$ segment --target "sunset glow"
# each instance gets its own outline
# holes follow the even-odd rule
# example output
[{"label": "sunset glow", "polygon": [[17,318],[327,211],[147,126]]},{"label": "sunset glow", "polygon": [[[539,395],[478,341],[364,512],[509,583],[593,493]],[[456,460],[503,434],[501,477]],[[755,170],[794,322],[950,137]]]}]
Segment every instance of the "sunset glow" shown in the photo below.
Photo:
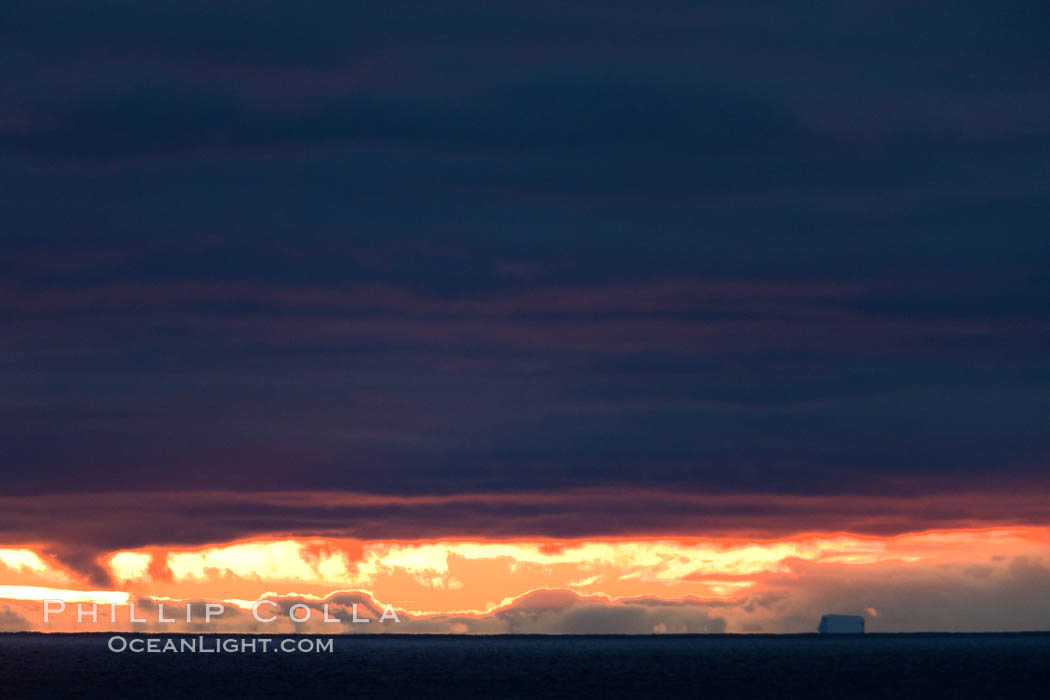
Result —
[{"label": "sunset glow", "polygon": [[[99,558],[113,582],[112,590],[95,589],[80,575],[30,548],[0,549],[4,585],[0,587],[0,598],[27,604],[50,598],[123,605],[131,601],[218,602],[246,611],[259,599],[301,599],[313,605],[353,593],[372,608],[389,604],[416,624],[426,620],[438,621],[438,629],[468,631],[460,617],[487,620],[537,607],[554,610],[585,604],[619,606],[662,602],[716,611],[731,631],[773,623],[756,601],[803,595],[829,575],[841,580],[873,581],[885,576],[909,584],[970,580],[973,586],[999,586],[1009,574],[1009,563],[1050,555],[1050,527],[1017,527],[917,532],[885,537],[835,533],[805,533],[792,537],[763,539],[674,537],[563,539],[365,541],[346,538],[261,538],[190,548],[148,548],[113,551]],[[44,625],[36,618],[34,629],[78,628],[70,618]],[[79,588],[38,585],[47,582],[80,582]],[[885,600],[872,600],[868,606],[887,613]]]},{"label": "sunset glow", "polygon": [[[1050,631],[1050,181],[1049,3],[742,3],[726,2],[320,3],[77,3],[7,2],[0,23],[0,204],[0,632],[138,631],[207,634],[641,635],[678,635]],[[743,672],[708,682],[691,661],[682,686],[717,696]],[[648,695],[620,677],[614,685],[631,699]],[[67,605],[44,623],[49,602]]]}]

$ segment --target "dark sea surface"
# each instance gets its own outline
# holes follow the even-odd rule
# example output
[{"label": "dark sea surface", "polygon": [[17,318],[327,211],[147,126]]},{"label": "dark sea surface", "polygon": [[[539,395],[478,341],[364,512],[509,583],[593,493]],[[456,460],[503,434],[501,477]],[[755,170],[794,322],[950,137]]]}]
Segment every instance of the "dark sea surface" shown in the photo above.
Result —
[{"label": "dark sea surface", "polygon": [[[14,700],[26,698],[374,698],[898,698],[1050,698],[1050,633],[1030,634],[948,634],[827,637],[812,635],[559,636],[495,636],[491,637],[360,635],[333,637],[333,652],[285,653],[278,651],[247,653],[112,653],[107,647],[111,635],[0,634],[0,698]],[[214,649],[217,640],[243,637],[207,636],[204,643]],[[179,635],[141,635],[145,638],[180,639]]]}]

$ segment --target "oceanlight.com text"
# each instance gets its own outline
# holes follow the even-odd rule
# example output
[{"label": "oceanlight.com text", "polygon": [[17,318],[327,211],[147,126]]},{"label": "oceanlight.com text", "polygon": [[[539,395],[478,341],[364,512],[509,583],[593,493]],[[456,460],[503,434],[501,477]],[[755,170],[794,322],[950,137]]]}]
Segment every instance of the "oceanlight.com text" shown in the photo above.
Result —
[{"label": "oceanlight.com text", "polygon": [[113,653],[224,653],[228,654],[243,653],[334,653],[334,640],[330,638],[318,638],[308,637],[275,639],[262,637],[217,638],[200,635],[192,637],[126,637],[122,635],[114,635],[107,641],[107,648]]}]

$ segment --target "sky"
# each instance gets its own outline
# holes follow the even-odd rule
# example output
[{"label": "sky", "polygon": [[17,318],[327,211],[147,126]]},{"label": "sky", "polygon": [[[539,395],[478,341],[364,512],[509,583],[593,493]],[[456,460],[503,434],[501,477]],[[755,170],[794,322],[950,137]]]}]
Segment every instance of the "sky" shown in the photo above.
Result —
[{"label": "sky", "polygon": [[1050,554],[1050,10],[1037,2],[745,2],[313,3],[42,1],[0,8],[0,631],[78,629],[69,618],[43,625],[39,601],[60,590],[107,602],[227,601],[229,630],[253,628],[247,606],[264,595],[314,606],[395,606],[404,622],[346,629],[435,632],[810,632],[824,612],[863,613],[871,631],[1050,629]]}]

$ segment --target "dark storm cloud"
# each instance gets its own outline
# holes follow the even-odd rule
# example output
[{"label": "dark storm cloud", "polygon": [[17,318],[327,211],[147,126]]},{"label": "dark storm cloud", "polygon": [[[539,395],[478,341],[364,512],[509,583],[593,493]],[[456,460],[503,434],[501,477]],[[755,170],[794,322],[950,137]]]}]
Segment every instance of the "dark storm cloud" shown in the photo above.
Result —
[{"label": "dark storm cloud", "polygon": [[768,104],[715,87],[674,84],[658,85],[583,75],[574,80],[560,76],[501,87],[479,95],[404,98],[344,97],[291,109],[286,105],[268,111],[265,106],[246,104],[231,97],[178,86],[134,86],[88,98],[55,113],[39,127],[26,127],[6,136],[3,150],[14,155],[59,158],[122,158],[220,151],[280,151],[290,148],[349,145],[428,148],[542,156],[553,152],[565,155],[596,154],[605,148],[634,155],[633,160],[666,152],[666,156],[725,156],[760,148],[802,148],[804,135],[795,130],[788,115]]},{"label": "dark storm cloud", "polygon": [[[3,494],[154,489],[344,490],[422,494],[594,487],[679,489],[687,493],[925,494],[1001,483],[1045,490],[1050,336],[1050,254],[1045,231],[1050,212],[1050,100],[1045,12],[1033,3],[830,3],[804,10],[771,3],[525,4],[512,9],[476,2],[449,6],[249,3],[15,3],[0,12],[0,236],[0,440]],[[241,527],[211,532],[217,538],[267,530],[283,516],[250,509]],[[565,531],[587,531],[570,512]]]},{"label": "dark storm cloud", "polygon": [[109,578],[98,559],[111,551],[130,548],[195,546],[254,537],[329,537],[377,540],[560,538],[715,537],[731,536],[773,538],[804,532],[838,531],[885,536],[921,530],[1044,524],[1050,515],[1045,495],[1046,484],[1001,483],[981,491],[864,496],[768,494],[757,493],[715,494],[612,488],[502,494],[497,493],[407,497],[328,491],[279,493],[258,491],[87,493],[2,498],[0,544],[39,543],[45,555],[92,585],[105,585]]}]

